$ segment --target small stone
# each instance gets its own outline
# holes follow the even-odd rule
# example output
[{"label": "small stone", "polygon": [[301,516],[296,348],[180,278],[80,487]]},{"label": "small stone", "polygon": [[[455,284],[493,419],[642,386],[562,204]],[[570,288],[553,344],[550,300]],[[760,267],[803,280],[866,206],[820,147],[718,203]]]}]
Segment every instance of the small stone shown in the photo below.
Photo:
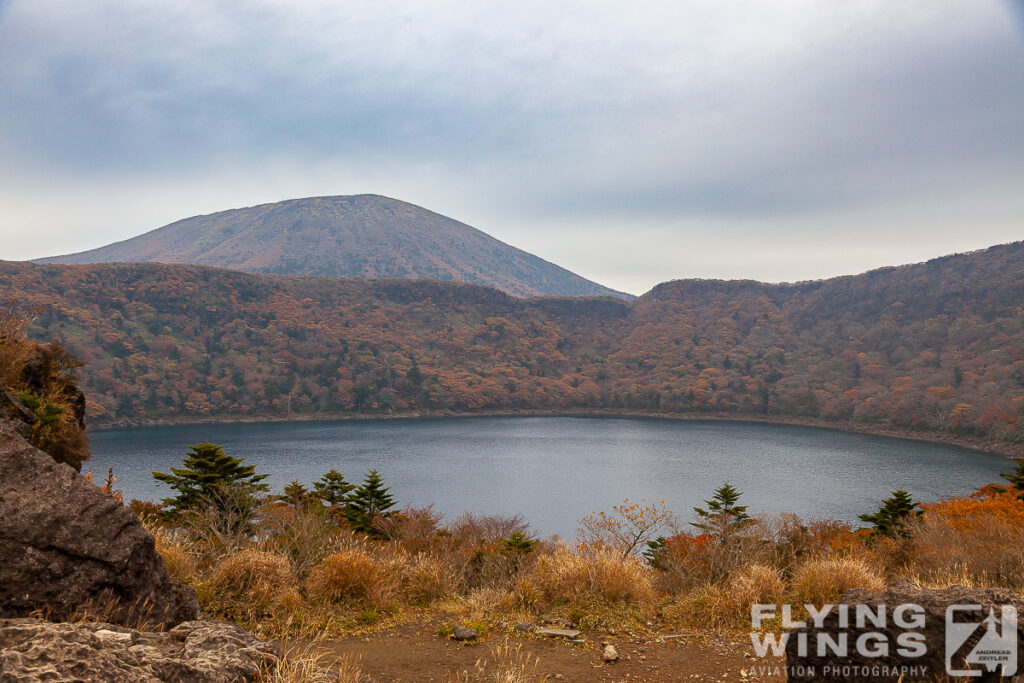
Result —
[{"label": "small stone", "polygon": [[560,629],[544,628],[542,629],[538,629],[537,633],[550,637],[559,637],[569,639],[577,639],[581,635],[580,631],[573,629]]},{"label": "small stone", "polygon": [[132,642],[132,635],[129,633],[125,633],[117,632],[106,629],[101,629],[94,632],[94,636],[103,642],[108,643],[113,643],[130,645]]},{"label": "small stone", "polygon": [[478,635],[476,630],[472,628],[462,626],[458,626],[453,629],[452,635],[452,639],[462,642],[470,641],[474,641],[477,639]]},{"label": "small stone", "polygon": [[613,645],[609,644],[610,645],[605,646],[602,656],[603,661],[607,663],[611,663],[615,662],[619,659],[619,655],[616,649]]}]

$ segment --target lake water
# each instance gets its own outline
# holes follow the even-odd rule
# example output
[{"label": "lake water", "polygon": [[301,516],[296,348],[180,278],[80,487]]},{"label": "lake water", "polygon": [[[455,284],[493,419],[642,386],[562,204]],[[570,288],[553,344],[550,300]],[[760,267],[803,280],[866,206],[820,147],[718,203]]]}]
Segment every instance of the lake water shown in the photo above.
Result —
[{"label": "lake water", "polygon": [[892,489],[907,488],[918,500],[929,501],[966,493],[1011,469],[1008,459],[956,447],[804,427],[733,422],[598,418],[505,417],[170,426],[103,431],[91,434],[93,457],[84,469],[93,469],[99,482],[111,464],[126,498],[157,499],[170,495],[167,487],[154,481],[150,473],[178,466],[188,445],[210,440],[270,476],[267,481],[276,492],[294,478],[308,485],[332,467],[358,481],[368,469],[378,469],[400,504],[429,505],[450,517],[465,511],[483,514],[521,513],[540,535],[558,534],[572,539],[580,517],[630,499],[666,500],[669,507],[686,518],[725,480],[739,487],[751,513],[790,511],[805,516],[828,517],[855,522],[858,514],[875,510]]}]

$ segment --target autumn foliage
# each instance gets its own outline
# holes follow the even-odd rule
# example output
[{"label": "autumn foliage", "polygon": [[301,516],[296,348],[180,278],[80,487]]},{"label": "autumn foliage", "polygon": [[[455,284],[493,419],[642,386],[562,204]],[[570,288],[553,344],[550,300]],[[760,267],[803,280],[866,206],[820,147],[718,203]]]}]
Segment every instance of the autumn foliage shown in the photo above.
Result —
[{"label": "autumn foliage", "polygon": [[248,274],[193,266],[148,264],[58,266],[0,263],[0,293],[46,307],[32,328],[41,338],[58,339],[86,363],[82,376],[96,425],[144,420],[499,411],[637,411],[660,414],[714,414],[812,419],[819,422],[931,431],[1017,444],[1024,438],[1024,319],[1020,318],[1022,243],[821,282],[774,285],[745,281],[684,280],[662,284],[633,302],[594,298],[515,298],[485,287],[441,282],[286,277]]}]

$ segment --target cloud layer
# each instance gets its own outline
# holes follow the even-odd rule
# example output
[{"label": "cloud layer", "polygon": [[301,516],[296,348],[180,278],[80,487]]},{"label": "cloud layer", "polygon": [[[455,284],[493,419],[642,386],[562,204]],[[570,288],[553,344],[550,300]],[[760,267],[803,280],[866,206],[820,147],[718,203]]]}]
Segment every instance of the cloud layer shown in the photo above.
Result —
[{"label": "cloud layer", "polygon": [[662,279],[697,276],[792,280],[831,275],[1023,238],[1019,221],[1024,212],[1024,23],[1019,3],[978,1],[821,3],[801,0],[718,2],[485,2],[219,3],[25,2],[0,3],[0,258],[27,258],[99,246],[189,215],[298,196],[374,192],[412,201],[458,219],[610,286],[640,293]]}]

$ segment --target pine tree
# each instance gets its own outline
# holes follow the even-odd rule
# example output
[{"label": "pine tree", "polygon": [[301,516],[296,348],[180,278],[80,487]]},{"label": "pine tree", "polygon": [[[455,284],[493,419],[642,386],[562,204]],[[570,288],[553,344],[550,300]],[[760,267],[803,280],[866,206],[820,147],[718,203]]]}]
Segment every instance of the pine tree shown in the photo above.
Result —
[{"label": "pine tree", "polygon": [[349,483],[341,473],[333,468],[313,484],[314,495],[333,509],[344,505],[348,502],[350,493],[357,487],[353,484]]},{"label": "pine tree", "polygon": [[274,500],[286,503],[298,509],[316,501],[316,496],[309,491],[306,486],[297,480],[293,480],[283,488],[283,495],[274,496]]},{"label": "pine tree", "polygon": [[1024,458],[1012,458],[1016,466],[1014,472],[1001,474],[1000,476],[1008,481],[1012,486],[1012,490],[1018,491],[1018,498],[1024,501]]},{"label": "pine tree", "polygon": [[345,518],[354,529],[373,535],[377,535],[374,525],[375,521],[388,516],[388,510],[395,505],[394,499],[389,492],[389,488],[383,486],[383,479],[377,470],[371,470],[365,475],[363,484],[359,485],[350,496],[345,507]]},{"label": "pine tree", "polygon": [[693,507],[700,520],[691,524],[706,533],[712,534],[725,541],[731,533],[753,522],[752,518],[746,513],[747,506],[736,505],[742,493],[729,483],[725,483],[714,492],[712,499],[704,501],[708,508]]},{"label": "pine tree", "polygon": [[267,491],[267,484],[261,483],[269,474],[255,474],[255,466],[242,465],[244,458],[235,458],[226,454],[220,446],[207,442],[190,446],[183,460],[183,468],[171,468],[171,473],[152,472],[154,478],[178,492],[177,496],[163,499],[172,515],[196,508],[204,501],[216,499],[218,493],[225,489],[243,488],[252,493]]},{"label": "pine tree", "polygon": [[923,513],[917,509],[918,503],[914,502],[910,493],[903,489],[892,491],[891,497],[883,500],[879,510],[872,514],[865,514],[858,516],[861,520],[872,525],[873,534],[894,537],[906,535],[906,522],[910,519]]}]

